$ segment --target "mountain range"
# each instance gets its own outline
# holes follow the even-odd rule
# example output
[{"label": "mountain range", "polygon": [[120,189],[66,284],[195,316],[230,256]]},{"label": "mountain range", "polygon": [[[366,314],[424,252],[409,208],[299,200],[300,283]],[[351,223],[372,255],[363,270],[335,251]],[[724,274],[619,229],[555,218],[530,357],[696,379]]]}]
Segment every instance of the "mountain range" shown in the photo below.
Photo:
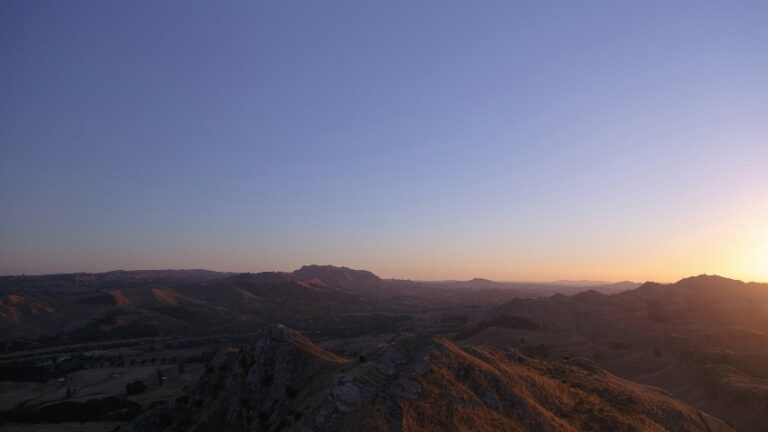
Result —
[{"label": "mountain range", "polygon": [[[545,284],[501,283],[477,284],[476,280],[465,282],[423,282],[404,280],[382,279],[370,272],[342,267],[309,265],[292,272],[224,273],[201,270],[116,271],[97,274],[68,274],[37,276],[0,276],[0,339],[7,349],[125,338],[152,337],[176,334],[209,334],[213,332],[247,332],[260,325],[281,321],[302,328],[302,321],[310,319],[316,324],[318,319],[363,313],[399,314],[436,307],[496,304],[517,297],[530,297],[572,292],[573,287]],[[596,289],[614,290],[615,286],[607,285]]]},{"label": "mountain range", "polygon": [[[213,424],[227,424],[231,430],[646,430],[730,430],[766,432],[768,422],[768,285],[705,275],[687,278],[671,284],[622,282],[617,284],[497,282],[479,278],[466,281],[416,281],[380,278],[372,272],[342,267],[309,265],[292,272],[224,273],[198,270],[120,271],[106,273],[0,277],[0,366],[6,379],[24,380],[17,371],[48,380],[62,368],[36,365],[50,352],[80,353],[108,346],[142,346],[125,354],[138,361],[158,343],[187,344],[202,337],[237,334],[238,343],[209,345],[218,352],[188,389],[161,392],[163,399],[145,401],[146,412],[124,430],[206,430]],[[44,409],[51,399],[43,398],[29,409]]]},{"label": "mountain range", "polygon": [[684,279],[672,284],[646,283],[635,289],[611,295],[589,291],[570,296],[558,295],[534,299],[516,299],[500,306],[459,335],[465,344],[498,347],[515,347],[555,358],[566,356],[583,356],[591,359],[612,372],[633,381],[661,387],[683,400],[731,422],[741,430],[765,431],[768,426],[768,329],[768,284],[748,283],[716,276],[701,275]]}]

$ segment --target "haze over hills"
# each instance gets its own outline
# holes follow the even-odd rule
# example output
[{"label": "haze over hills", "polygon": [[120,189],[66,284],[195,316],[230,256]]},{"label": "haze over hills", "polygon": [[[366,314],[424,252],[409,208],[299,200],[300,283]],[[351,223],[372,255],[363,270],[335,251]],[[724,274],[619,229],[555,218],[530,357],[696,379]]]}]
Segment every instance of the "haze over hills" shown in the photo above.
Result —
[{"label": "haze over hills", "polygon": [[[199,270],[118,271],[94,274],[83,273],[34,276],[0,276],[0,338],[31,346],[41,337],[45,345],[54,342],[80,342],[90,340],[106,340],[117,337],[146,337],[178,333],[208,333],[212,331],[247,331],[254,325],[278,321],[300,326],[299,320],[357,312],[379,312],[393,314],[426,307],[440,306],[487,305],[517,297],[545,296],[558,292],[568,293],[584,289],[550,284],[504,283],[471,281],[463,282],[418,282],[403,280],[382,279],[370,272],[342,267],[310,265],[291,272],[271,272],[234,274]],[[606,285],[594,288],[609,291],[624,289],[628,285]]]}]

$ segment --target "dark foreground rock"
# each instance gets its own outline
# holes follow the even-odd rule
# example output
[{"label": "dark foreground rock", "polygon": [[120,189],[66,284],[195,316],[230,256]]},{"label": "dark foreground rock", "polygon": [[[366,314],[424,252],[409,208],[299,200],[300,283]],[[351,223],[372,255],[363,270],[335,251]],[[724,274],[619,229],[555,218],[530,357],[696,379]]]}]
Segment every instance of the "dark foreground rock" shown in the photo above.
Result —
[{"label": "dark foreground rock", "polygon": [[602,370],[587,360],[571,360],[568,364],[535,360],[515,351],[500,351],[482,348],[462,349],[443,339],[424,336],[404,335],[357,359],[344,359],[313,344],[297,332],[280,325],[266,328],[254,341],[240,350],[220,353],[194,388],[173,402],[153,409],[122,428],[121,432],[166,431],[461,431],[731,431],[728,425],[677,400],[660,390],[627,382]]}]

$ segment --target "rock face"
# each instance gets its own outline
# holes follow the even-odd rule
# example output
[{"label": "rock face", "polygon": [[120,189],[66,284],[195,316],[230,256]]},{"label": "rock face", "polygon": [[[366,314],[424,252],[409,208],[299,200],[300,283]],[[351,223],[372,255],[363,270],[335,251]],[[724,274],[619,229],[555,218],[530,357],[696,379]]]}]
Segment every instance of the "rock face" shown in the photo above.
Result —
[{"label": "rock face", "polygon": [[577,359],[562,364],[531,359],[517,352],[474,348],[464,350],[443,339],[425,336],[403,335],[357,359],[344,359],[318,347],[293,330],[278,325],[265,328],[253,342],[238,351],[220,353],[197,384],[187,395],[147,413],[122,428],[123,432],[159,430],[180,431],[431,431],[730,431],[726,424],[691,407],[654,388],[633,384],[608,374],[587,360]]}]

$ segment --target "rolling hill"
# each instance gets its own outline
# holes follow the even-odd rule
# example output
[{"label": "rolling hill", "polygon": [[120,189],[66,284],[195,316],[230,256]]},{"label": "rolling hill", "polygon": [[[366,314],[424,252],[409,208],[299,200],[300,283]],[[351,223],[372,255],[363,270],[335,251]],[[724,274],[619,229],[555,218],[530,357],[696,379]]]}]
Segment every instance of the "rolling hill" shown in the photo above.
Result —
[{"label": "rolling hill", "polygon": [[764,431],[767,423],[764,413],[768,408],[768,285],[742,282],[716,276],[701,275],[670,284],[647,283],[635,289],[611,295],[590,291],[570,296],[559,295],[535,299],[515,299],[501,306],[478,324],[467,328],[457,335],[462,343],[500,347],[513,346],[525,351],[552,358],[581,356],[590,358],[611,372],[634,381],[661,387],[683,400],[731,422],[742,431]]},{"label": "rolling hill", "polygon": [[728,431],[732,429],[723,422],[674,399],[661,390],[630,383],[601,370],[588,360],[576,359],[566,362],[551,362],[532,359],[516,351],[502,351],[477,347],[463,349],[444,339],[408,334],[402,335],[370,352],[353,359],[342,358],[315,345],[298,333],[280,325],[265,328],[252,342],[241,349],[220,353],[200,380],[188,393],[141,416],[133,422],[121,428],[121,432],[230,430],[235,431],[422,431],[647,431],[651,430],[698,431]]}]

